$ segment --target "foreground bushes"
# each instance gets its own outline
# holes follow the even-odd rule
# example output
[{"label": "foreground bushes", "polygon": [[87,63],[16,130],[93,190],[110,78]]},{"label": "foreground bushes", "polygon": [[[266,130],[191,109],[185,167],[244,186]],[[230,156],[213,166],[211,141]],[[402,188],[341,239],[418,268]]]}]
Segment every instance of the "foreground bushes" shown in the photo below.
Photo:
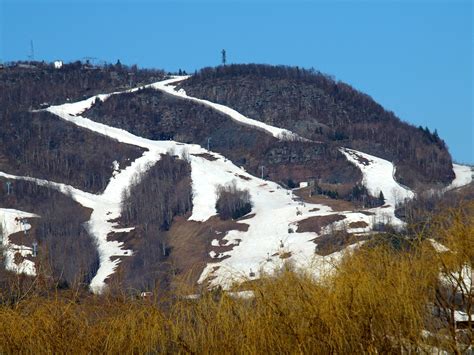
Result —
[{"label": "foreground bushes", "polygon": [[[0,352],[107,353],[153,353],[158,352],[211,353],[388,353],[431,352],[435,347],[455,353],[463,353],[472,341],[472,331],[451,331],[449,318],[440,317],[440,296],[450,296],[444,290],[450,283],[446,283],[447,276],[455,274],[460,266],[472,265],[474,250],[470,248],[474,239],[473,203],[468,210],[451,212],[440,221],[430,234],[449,246],[451,251],[438,254],[428,240],[419,239],[405,240],[402,247],[395,248],[380,237],[344,257],[337,267],[337,272],[324,276],[317,282],[307,274],[295,272],[288,268],[271,277],[247,284],[246,289],[253,291],[254,297],[249,299],[235,298],[218,290],[204,293],[197,299],[187,299],[176,294],[170,297],[158,294],[156,302],[104,296],[79,298],[75,296],[29,297],[13,305],[0,307]],[[450,304],[447,297],[443,304],[454,309],[467,306],[459,304],[459,299]],[[439,281],[440,272],[444,282]]]}]

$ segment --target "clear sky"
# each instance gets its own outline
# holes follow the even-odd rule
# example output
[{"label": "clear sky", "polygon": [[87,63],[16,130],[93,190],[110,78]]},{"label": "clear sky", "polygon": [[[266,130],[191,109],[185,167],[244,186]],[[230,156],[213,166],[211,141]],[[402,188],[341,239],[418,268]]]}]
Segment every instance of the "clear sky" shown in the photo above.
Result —
[{"label": "clear sky", "polygon": [[371,96],[389,110],[393,111],[403,120],[438,130],[440,136],[445,139],[455,160],[474,164],[473,129],[473,6],[471,1],[440,0],[314,1],[245,0],[237,1],[146,0],[126,1],[98,0],[94,1],[0,0],[0,59],[4,61],[26,59],[30,51],[30,40],[33,40],[35,59],[48,61],[59,59],[70,61],[87,57],[93,57],[110,62],[120,59],[124,64],[137,64],[141,67],[155,67],[173,71],[181,68],[189,71],[219,64],[221,48],[227,49],[228,63],[262,63],[296,65],[315,68],[348,83]]}]

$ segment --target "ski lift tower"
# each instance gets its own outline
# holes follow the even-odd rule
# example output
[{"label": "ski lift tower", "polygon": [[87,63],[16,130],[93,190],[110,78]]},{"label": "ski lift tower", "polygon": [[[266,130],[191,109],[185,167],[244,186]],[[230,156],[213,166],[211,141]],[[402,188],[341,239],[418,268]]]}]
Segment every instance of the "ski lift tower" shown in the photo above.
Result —
[{"label": "ski lift tower", "polygon": [[33,241],[32,246],[32,257],[37,257],[38,253],[38,243],[35,241]]},{"label": "ski lift tower", "polygon": [[12,192],[12,183],[9,181],[6,182],[7,191],[7,195],[10,195]]}]

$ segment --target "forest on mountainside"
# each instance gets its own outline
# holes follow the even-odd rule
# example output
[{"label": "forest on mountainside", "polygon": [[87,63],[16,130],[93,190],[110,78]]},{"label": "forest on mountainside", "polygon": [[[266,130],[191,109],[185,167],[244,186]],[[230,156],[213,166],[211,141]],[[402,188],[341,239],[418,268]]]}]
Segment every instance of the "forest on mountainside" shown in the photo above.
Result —
[{"label": "forest on mountainside", "polygon": [[[21,232],[11,235],[9,239],[14,243],[31,247],[34,242],[38,243],[38,256],[29,260],[34,260],[43,288],[72,288],[83,287],[87,286],[99,267],[99,256],[95,242],[84,224],[89,219],[90,210],[86,209],[76,202],[69,196],[48,185],[40,186],[33,182],[19,180],[11,181],[8,193],[6,183],[8,179],[0,178],[0,207],[5,208],[12,208],[36,214],[40,217],[27,219],[32,228],[25,233]],[[8,278],[0,271],[0,289],[6,286],[1,282],[7,282]]]},{"label": "forest on mountainside", "polygon": [[143,290],[164,289],[168,288],[172,278],[173,270],[168,257],[173,253],[167,233],[175,216],[184,215],[192,210],[191,166],[184,156],[182,160],[171,153],[164,154],[158,162],[146,170],[137,174],[129,188],[123,191],[120,223],[127,227],[134,227],[133,231],[124,240],[126,246],[132,248],[133,255],[124,259],[120,265],[116,276],[113,276],[113,287],[117,290]]},{"label": "forest on mountainside", "polygon": [[53,63],[35,62],[22,63],[15,62],[0,69],[0,99],[2,112],[21,111],[32,109],[39,109],[42,104],[52,105],[78,101],[102,93],[106,93],[147,84],[161,80],[165,77],[165,73],[161,70],[139,69],[135,66],[126,66],[119,63],[102,66],[97,66],[77,61],[72,63],[66,63],[59,69],[54,68]]},{"label": "forest on mountainside", "polygon": [[418,187],[423,184],[448,184],[454,177],[451,158],[445,143],[438,135],[436,131],[432,132],[428,128],[416,127],[400,120],[393,112],[387,111],[369,96],[358,91],[349,85],[317,71],[295,67],[249,64],[235,64],[211,68],[204,68],[179,85],[190,95],[229,106],[249,117],[275,126],[289,129],[309,139],[326,142],[334,146],[343,146],[359,150],[393,162],[397,165],[396,176],[398,181],[413,188]]},{"label": "forest on mountainside", "polygon": [[60,69],[56,69],[50,64],[35,62],[29,64],[24,69],[18,62],[0,69],[0,121],[2,125],[0,132],[0,171],[12,174],[31,176],[69,184],[86,191],[99,192],[104,189],[113,171],[113,162],[117,161],[122,168],[142,154],[142,149],[117,142],[62,121],[52,114],[45,112],[31,112],[32,109],[39,109],[47,104],[62,104],[68,101],[74,101],[100,93],[116,91],[121,88],[127,88],[129,84],[149,83],[164,78],[164,72],[157,70],[140,70],[135,67],[128,67],[120,65],[111,65],[103,67],[96,67],[78,62],[66,64]]}]

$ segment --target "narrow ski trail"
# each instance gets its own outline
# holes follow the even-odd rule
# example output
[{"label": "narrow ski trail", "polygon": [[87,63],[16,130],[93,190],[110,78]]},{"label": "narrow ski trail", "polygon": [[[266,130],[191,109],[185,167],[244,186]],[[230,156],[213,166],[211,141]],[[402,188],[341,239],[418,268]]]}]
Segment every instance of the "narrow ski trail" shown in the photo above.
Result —
[{"label": "narrow ski trail", "polygon": [[308,139],[304,138],[289,130],[272,126],[260,121],[248,117],[227,106],[209,101],[210,100],[201,99],[187,95],[184,89],[176,90],[176,86],[172,84],[178,83],[188,78],[188,76],[176,77],[149,85],[151,87],[162,91],[168,94],[195,102],[203,104],[211,108],[228,116],[235,121],[239,123],[268,133],[278,139],[285,140],[296,140],[309,141]]}]

